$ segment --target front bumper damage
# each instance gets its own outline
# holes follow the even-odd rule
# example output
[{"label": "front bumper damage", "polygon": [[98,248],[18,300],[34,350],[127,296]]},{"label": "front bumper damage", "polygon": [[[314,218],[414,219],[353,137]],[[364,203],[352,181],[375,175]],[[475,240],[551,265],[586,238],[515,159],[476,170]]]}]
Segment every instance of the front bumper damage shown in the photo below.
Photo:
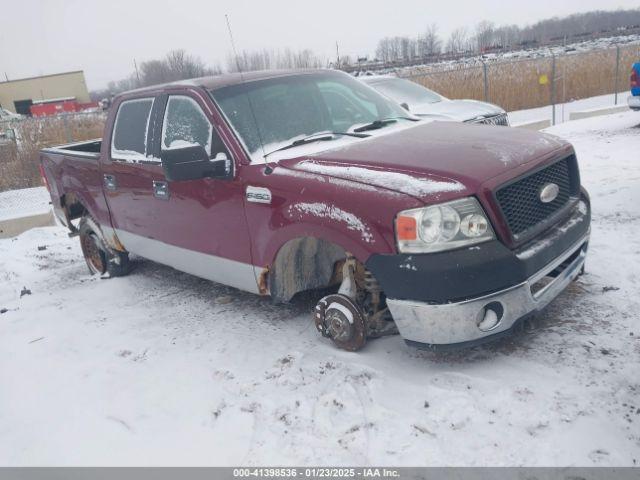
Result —
[{"label": "front bumper damage", "polygon": [[[387,299],[387,303],[401,335],[411,344],[424,344],[428,347],[446,346],[451,347],[464,347],[471,343],[478,343],[510,330],[521,320],[533,313],[541,310],[560,294],[580,273],[585,261],[588,241],[588,234],[579,243],[559,257],[552,263],[522,283],[495,293],[459,302],[443,304],[432,304],[402,300]],[[496,319],[497,323],[491,324],[486,322],[487,314]],[[488,325],[484,330],[480,325]]]},{"label": "front bumper damage", "polygon": [[[387,304],[400,333],[407,343],[413,346],[438,350],[471,346],[491,340],[508,333],[530,315],[543,309],[565,289],[582,271],[587,253],[590,230],[590,213],[587,199],[583,199],[568,219],[553,228],[541,237],[514,251],[490,242],[481,250],[464,249],[433,255],[399,256],[400,267],[411,280],[402,286],[390,265],[391,257],[373,259],[368,266],[380,279],[387,296]],[[392,281],[385,284],[384,280],[390,277]],[[383,270],[392,274],[383,276]]]}]

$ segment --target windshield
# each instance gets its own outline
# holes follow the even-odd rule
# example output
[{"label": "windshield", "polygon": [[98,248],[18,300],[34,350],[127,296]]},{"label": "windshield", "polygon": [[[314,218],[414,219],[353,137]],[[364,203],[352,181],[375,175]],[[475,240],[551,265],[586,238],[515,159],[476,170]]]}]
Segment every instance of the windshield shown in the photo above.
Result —
[{"label": "windshield", "polygon": [[408,117],[405,110],[348,75],[340,72],[329,71],[286,76],[238,84],[213,90],[211,94],[251,154],[262,155],[313,134],[324,132],[348,132],[359,126],[384,119]]},{"label": "windshield", "polygon": [[385,80],[369,83],[372,87],[400,104],[405,103],[410,106],[413,105],[442,102],[444,97],[414,82],[408,80],[396,78],[390,78]]}]

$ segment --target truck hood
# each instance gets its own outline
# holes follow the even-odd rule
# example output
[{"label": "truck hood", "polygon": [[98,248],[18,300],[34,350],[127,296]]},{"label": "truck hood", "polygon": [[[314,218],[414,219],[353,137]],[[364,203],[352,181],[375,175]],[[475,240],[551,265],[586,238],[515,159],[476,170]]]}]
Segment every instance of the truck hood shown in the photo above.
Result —
[{"label": "truck hood", "polygon": [[425,104],[409,105],[409,111],[415,115],[424,116],[435,119],[464,122],[487,116],[494,116],[505,112],[503,109],[495,105],[489,103],[472,100],[444,100],[440,102]]},{"label": "truck hood", "polygon": [[298,171],[304,171],[352,181],[411,195],[426,202],[441,198],[474,194],[485,181],[528,163],[533,167],[559,149],[570,149],[570,144],[554,136],[523,129],[439,122],[430,122],[403,129],[386,135],[374,136],[343,146],[281,161],[278,165]]}]

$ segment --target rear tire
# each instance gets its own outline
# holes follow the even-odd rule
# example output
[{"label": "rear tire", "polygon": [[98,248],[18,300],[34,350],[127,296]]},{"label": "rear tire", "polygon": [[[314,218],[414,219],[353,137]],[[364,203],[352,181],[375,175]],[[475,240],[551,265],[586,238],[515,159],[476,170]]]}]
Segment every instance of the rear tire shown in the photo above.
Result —
[{"label": "rear tire", "polygon": [[81,247],[87,265],[91,274],[115,276],[123,276],[129,273],[129,260],[128,253],[115,251],[107,247],[102,237],[102,233],[98,225],[92,217],[86,215],[81,218],[78,229]]}]

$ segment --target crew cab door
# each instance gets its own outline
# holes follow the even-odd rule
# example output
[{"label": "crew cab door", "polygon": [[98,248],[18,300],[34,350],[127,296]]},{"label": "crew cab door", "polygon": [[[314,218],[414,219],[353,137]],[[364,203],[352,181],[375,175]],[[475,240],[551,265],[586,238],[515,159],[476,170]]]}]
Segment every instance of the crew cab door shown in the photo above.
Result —
[{"label": "crew cab door", "polygon": [[155,209],[156,200],[153,194],[153,182],[165,180],[159,158],[153,158],[151,150],[152,140],[149,134],[153,121],[159,109],[159,97],[148,95],[124,100],[113,107],[117,108],[111,131],[105,133],[101,164],[103,189],[109,209],[112,227],[117,232],[126,232],[140,236],[153,238],[158,220]]},{"label": "crew cab door", "polygon": [[157,161],[165,151],[174,149],[178,154],[184,146],[199,145],[205,149],[210,159],[227,157],[232,168],[227,178],[204,178],[176,181],[168,181],[160,164],[145,167],[148,173],[143,179],[150,194],[151,209],[145,208],[139,213],[129,211],[128,215],[136,218],[136,225],[145,225],[135,231],[117,229],[118,237],[127,249],[144,257],[192,274],[252,292],[258,292],[254,269],[251,261],[249,233],[244,210],[244,190],[235,175],[235,167],[228,148],[221,139],[214,125],[214,112],[199,95],[186,91],[159,97],[148,131],[149,143],[147,156]]}]

